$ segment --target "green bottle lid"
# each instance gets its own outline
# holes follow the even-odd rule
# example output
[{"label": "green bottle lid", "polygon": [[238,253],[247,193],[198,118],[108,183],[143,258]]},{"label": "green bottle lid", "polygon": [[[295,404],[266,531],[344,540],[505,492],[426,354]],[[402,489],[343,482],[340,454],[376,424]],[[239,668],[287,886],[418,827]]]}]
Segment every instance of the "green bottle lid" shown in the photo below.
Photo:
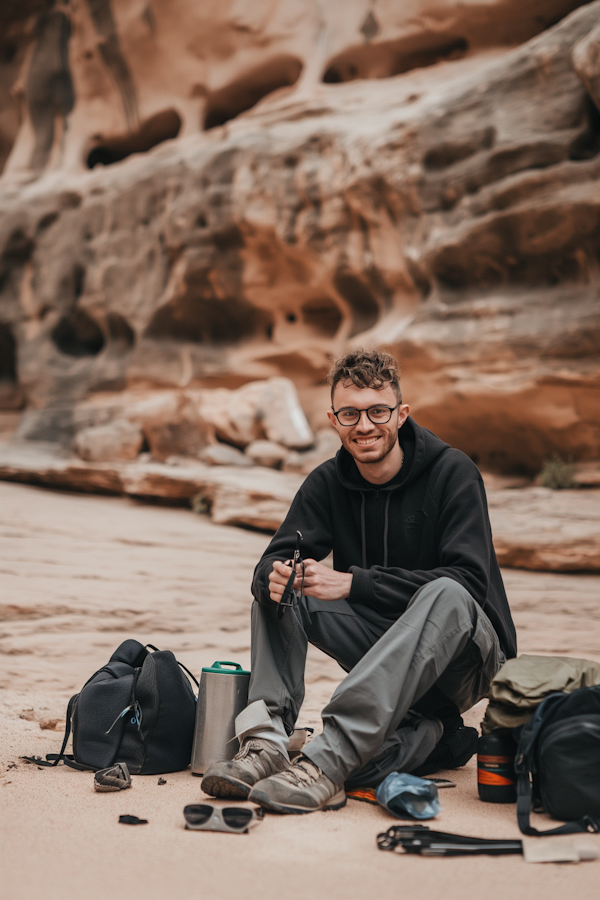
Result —
[{"label": "green bottle lid", "polygon": [[[237,663],[228,661],[215,661],[211,667],[206,667],[202,668],[202,672],[218,674],[249,675],[251,672],[243,670],[241,665]],[[233,669],[226,669],[225,666],[233,667]]]}]

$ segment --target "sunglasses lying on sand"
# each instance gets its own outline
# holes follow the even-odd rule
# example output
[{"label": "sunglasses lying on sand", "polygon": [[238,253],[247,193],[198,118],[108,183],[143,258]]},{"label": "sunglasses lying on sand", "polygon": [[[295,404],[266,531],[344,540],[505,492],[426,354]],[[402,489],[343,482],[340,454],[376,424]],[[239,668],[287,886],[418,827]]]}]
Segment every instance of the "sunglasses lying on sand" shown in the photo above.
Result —
[{"label": "sunglasses lying on sand", "polygon": [[262,821],[264,816],[264,810],[260,808],[238,807],[218,807],[208,804],[191,804],[185,806],[183,812],[186,822],[186,829],[190,830],[227,832],[243,834],[248,833],[248,829]]}]

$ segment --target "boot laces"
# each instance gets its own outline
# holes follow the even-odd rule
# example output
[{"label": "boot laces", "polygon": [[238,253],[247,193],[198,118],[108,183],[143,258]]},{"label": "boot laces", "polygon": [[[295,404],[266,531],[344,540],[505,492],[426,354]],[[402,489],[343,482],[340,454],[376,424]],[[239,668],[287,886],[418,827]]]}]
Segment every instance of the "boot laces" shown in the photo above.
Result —
[{"label": "boot laces", "polygon": [[257,740],[249,740],[244,742],[241,748],[234,756],[234,760],[242,760],[251,755],[257,754],[264,749],[263,745]]},{"label": "boot laces", "polygon": [[279,775],[279,777],[289,781],[298,786],[303,787],[309,786],[320,778],[322,773],[320,769],[306,757],[302,757],[296,761],[288,768]]}]

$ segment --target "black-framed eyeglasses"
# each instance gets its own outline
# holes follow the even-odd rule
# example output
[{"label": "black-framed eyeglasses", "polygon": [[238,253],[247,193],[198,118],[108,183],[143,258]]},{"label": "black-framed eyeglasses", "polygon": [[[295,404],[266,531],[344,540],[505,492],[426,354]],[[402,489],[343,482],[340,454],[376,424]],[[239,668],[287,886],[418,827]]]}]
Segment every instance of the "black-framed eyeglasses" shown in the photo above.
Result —
[{"label": "black-framed eyeglasses", "polygon": [[360,410],[355,408],[343,408],[337,411],[331,408],[340,425],[347,427],[355,425],[359,422],[362,412],[366,412],[368,419],[374,424],[385,424],[390,421],[393,411],[399,407],[402,403],[398,403],[393,407],[379,405]]}]

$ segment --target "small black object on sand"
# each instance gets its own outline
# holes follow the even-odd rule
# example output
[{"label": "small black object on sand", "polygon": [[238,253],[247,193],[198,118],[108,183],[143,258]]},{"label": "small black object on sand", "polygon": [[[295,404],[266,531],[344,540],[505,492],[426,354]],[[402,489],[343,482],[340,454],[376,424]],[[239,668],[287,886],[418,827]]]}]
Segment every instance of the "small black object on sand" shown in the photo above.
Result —
[{"label": "small black object on sand", "polygon": [[143,819],[133,815],[119,815],[119,823],[131,825],[139,825],[148,824],[148,819]]}]

